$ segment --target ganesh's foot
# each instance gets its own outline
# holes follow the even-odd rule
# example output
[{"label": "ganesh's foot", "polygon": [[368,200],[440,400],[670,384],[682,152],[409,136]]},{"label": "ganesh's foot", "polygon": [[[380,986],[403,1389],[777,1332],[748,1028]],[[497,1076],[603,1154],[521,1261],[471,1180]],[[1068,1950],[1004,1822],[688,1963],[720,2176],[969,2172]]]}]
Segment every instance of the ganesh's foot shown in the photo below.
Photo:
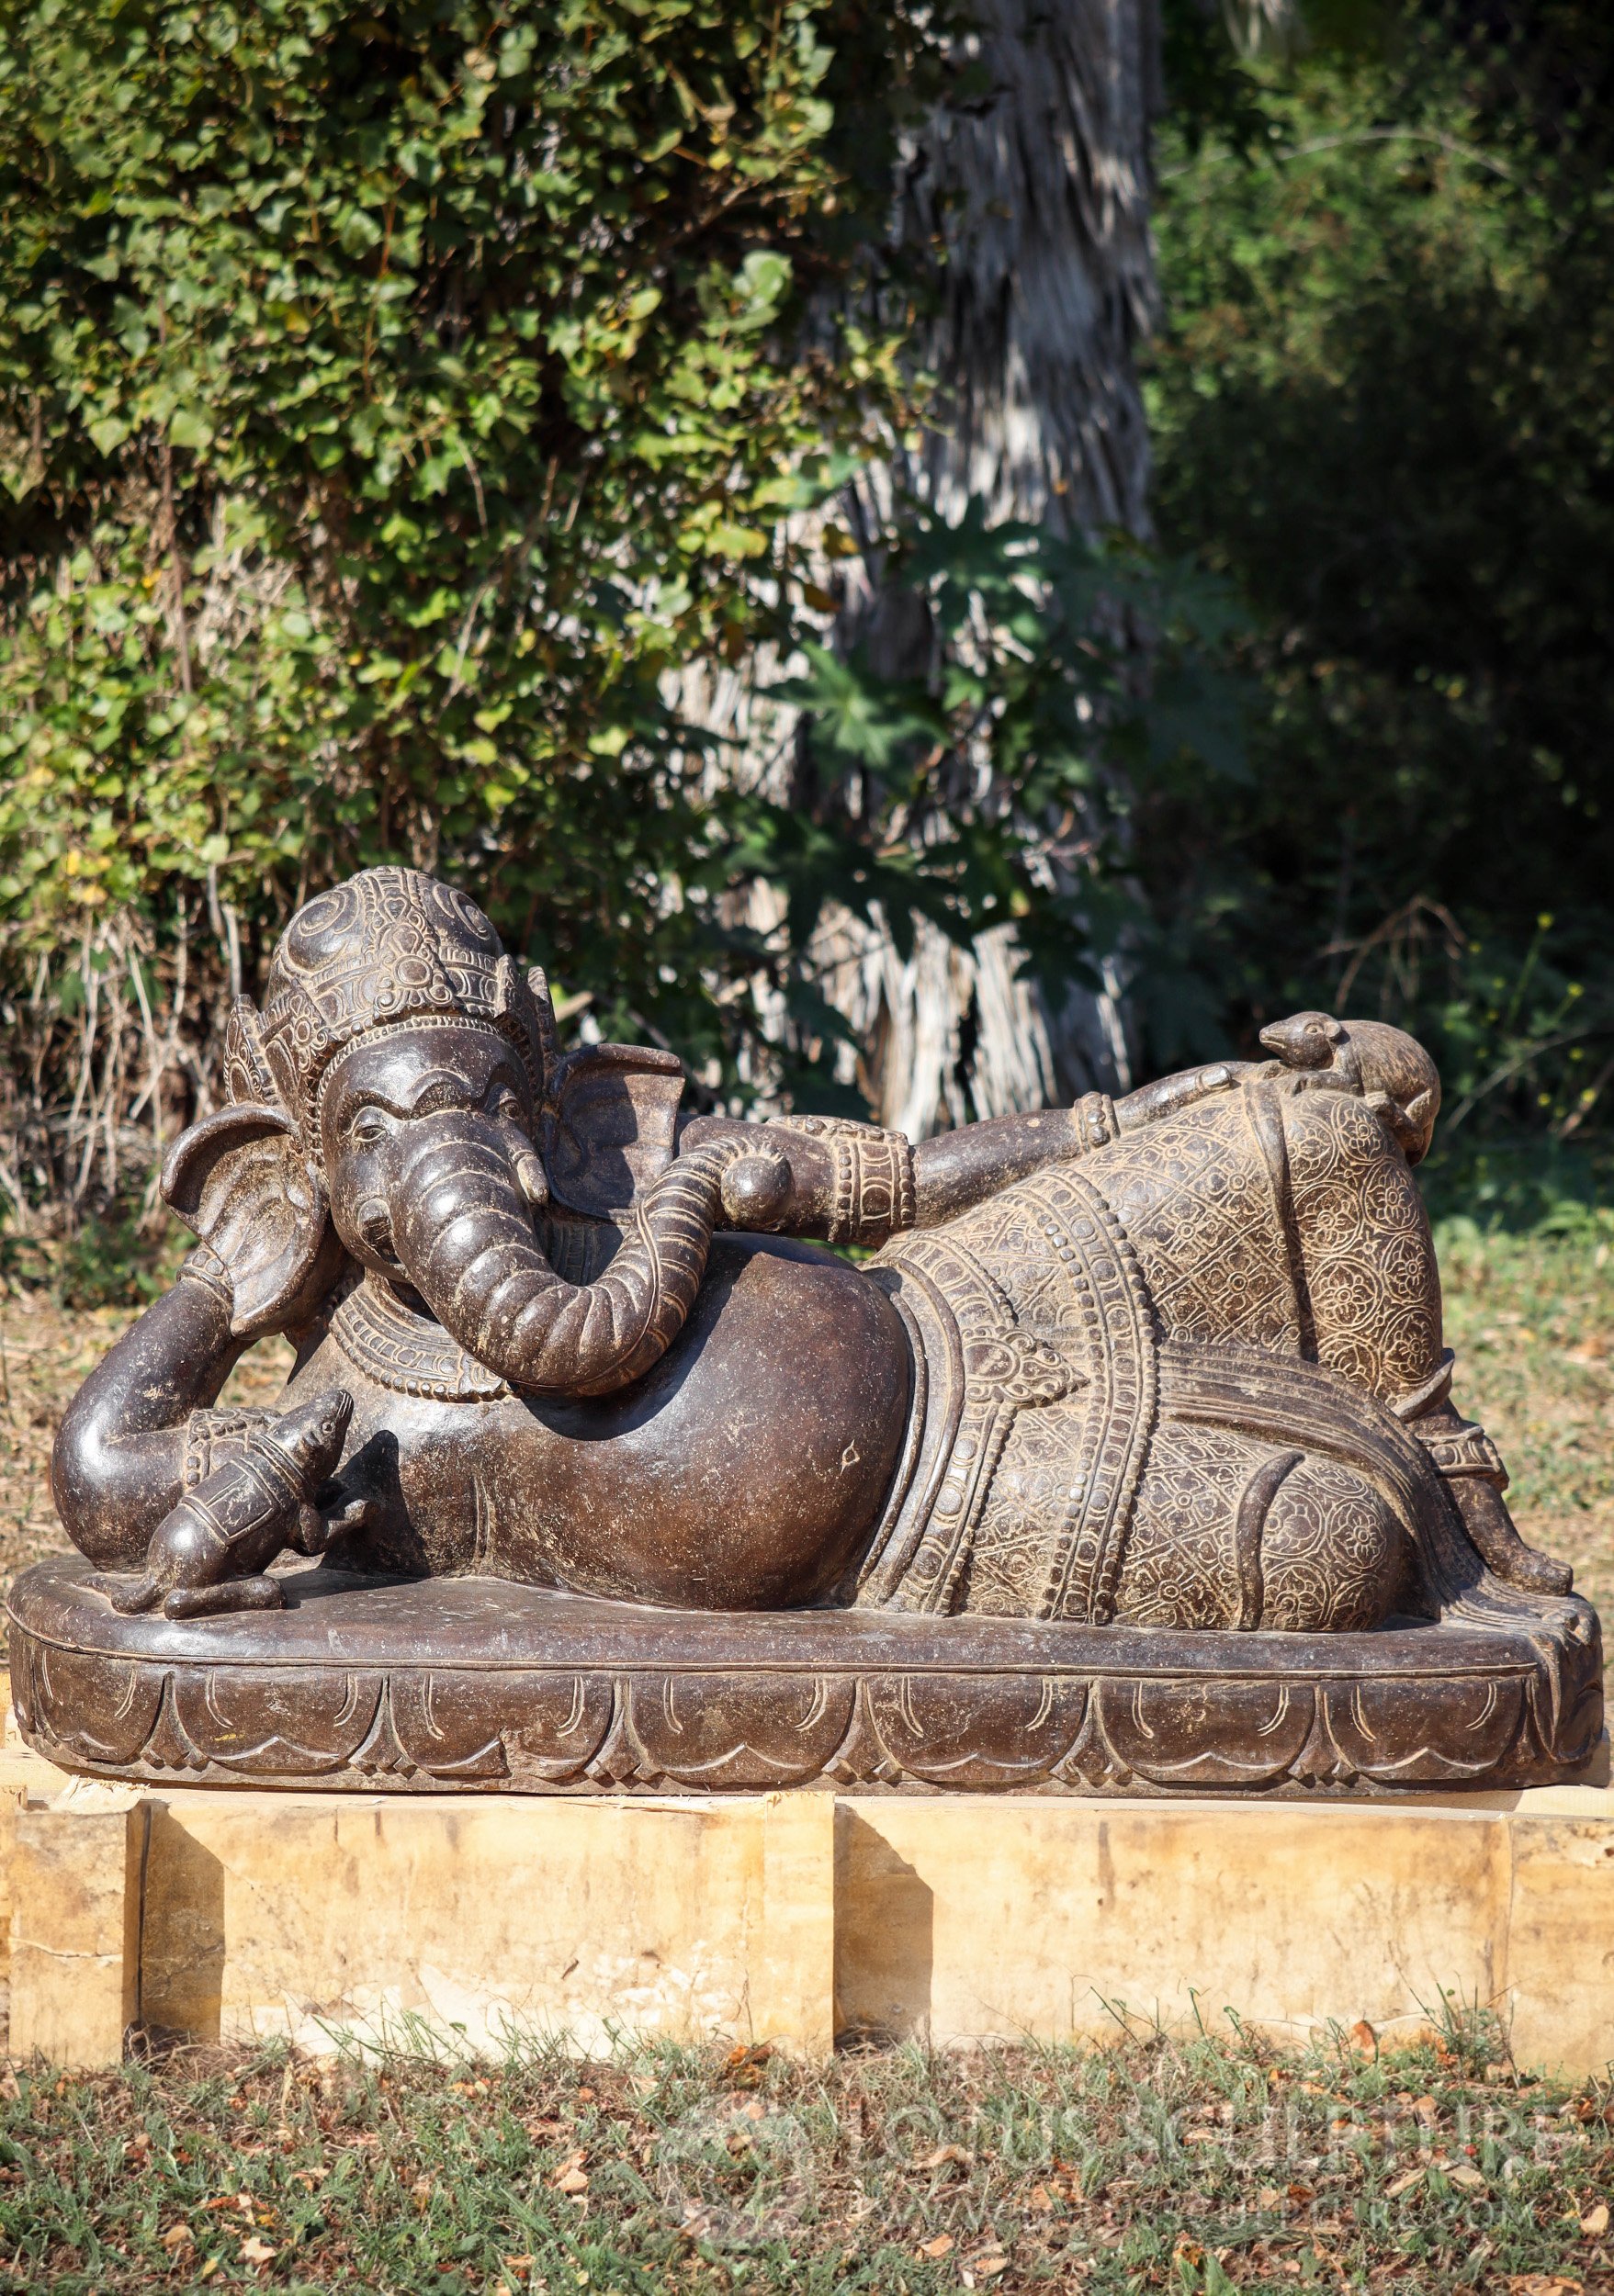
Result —
[{"label": "ganesh's foot", "polygon": [[160,1584],[148,1575],[96,1573],[88,1581],[94,1592],[105,1597],[119,1615],[133,1615],[154,1608],[162,1591]]},{"label": "ganesh's foot", "polygon": [[1573,1567],[1516,1538],[1507,1545],[1499,1545],[1495,1551],[1483,1556],[1493,1573],[1509,1584],[1527,1592],[1557,1595],[1571,1593],[1574,1578]]},{"label": "ganesh's foot", "polygon": [[1529,1593],[1562,1595],[1572,1591],[1574,1568],[1527,1544],[1520,1536],[1501,1493],[1491,1480],[1462,1475],[1450,1484],[1470,1537],[1491,1573],[1507,1583]]},{"label": "ganesh's foot", "polygon": [[242,1611],[253,1611],[285,1607],[285,1593],[279,1581],[265,1573],[199,1587],[175,1588],[164,1597],[162,1606],[164,1616],[177,1620],[200,1618]]}]

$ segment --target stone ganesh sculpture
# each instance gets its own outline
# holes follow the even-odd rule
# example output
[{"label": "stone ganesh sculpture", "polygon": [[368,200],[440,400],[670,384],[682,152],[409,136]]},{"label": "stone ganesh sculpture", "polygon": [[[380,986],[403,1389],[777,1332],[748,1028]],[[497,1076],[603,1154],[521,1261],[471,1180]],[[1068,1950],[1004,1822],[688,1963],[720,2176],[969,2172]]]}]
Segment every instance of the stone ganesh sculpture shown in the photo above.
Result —
[{"label": "stone ganesh sculpture", "polygon": [[[62,1423],[53,1469],[62,1520],[89,1565],[42,1565],[13,1592],[14,1677],[23,1728],[56,1758],[103,1773],[457,1783],[758,1784],[830,1775],[972,1784],[1329,1785],[1571,1775],[1600,1726],[1597,1625],[1561,1567],[1518,1540],[1495,1447],[1452,1407],[1431,1238],[1411,1170],[1430,1142],[1439,1083],[1421,1048],[1393,1028],[1305,1013],[1264,1032],[1269,1061],[1221,1064],[1069,1109],[994,1119],[928,1142],[810,1115],[755,1126],[688,1112],[672,1055],[602,1043],[560,1053],[544,977],[519,970],[473,903],[423,874],[387,868],[361,874],[302,908],[276,950],[261,1013],[243,998],[228,1032],[228,1102],[175,1144],[163,1188],[199,1239],[180,1277],[89,1378]],[[266,1332],[289,1334],[297,1362],[278,1413],[216,1407],[243,1350]],[[320,1567],[271,1570],[288,1548]]]}]

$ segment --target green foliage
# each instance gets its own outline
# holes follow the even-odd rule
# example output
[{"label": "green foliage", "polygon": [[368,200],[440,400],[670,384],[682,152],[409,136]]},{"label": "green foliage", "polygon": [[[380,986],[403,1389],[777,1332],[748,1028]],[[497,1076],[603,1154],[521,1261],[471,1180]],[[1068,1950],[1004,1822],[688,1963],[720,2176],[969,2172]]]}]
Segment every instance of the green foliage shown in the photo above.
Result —
[{"label": "green foliage", "polygon": [[1601,1111],[1614,998],[1606,895],[1614,860],[1614,697],[1606,665],[1614,587],[1614,407],[1607,379],[1614,316],[1614,197],[1606,163],[1614,142],[1614,27],[1605,11],[1567,5],[1540,13],[1356,9],[1343,46],[1317,18],[1291,54],[1245,67],[1267,131],[1235,136],[1216,118],[1167,135],[1158,235],[1168,327],[1149,375],[1162,535],[1231,580],[1253,613],[1243,660],[1257,688],[1248,782],[1158,822],[1139,858],[1160,915],[1184,938],[1236,1037],[1284,1006],[1353,998],[1426,1031],[1446,1068],[1449,1109],[1472,1101],[1457,1137],[1521,1121],[1571,1139]]},{"label": "green foliage", "polygon": [[169,981],[178,933],[220,929],[252,966],[291,902],[322,881],[388,856],[444,868],[482,894],[518,947],[537,944],[609,1025],[670,1032],[696,1055],[718,1049],[714,1010],[690,981],[724,962],[707,906],[677,898],[679,879],[719,838],[659,682],[700,658],[737,658],[774,619],[786,569],[779,527],[811,456],[872,437],[901,411],[891,343],[850,325],[804,345],[802,317],[815,292],[852,294],[863,193],[882,177],[920,49],[899,17],[818,0],[389,0],[359,13],[312,0],[0,0],[0,930],[12,996],[39,995],[56,951],[135,947]]}]

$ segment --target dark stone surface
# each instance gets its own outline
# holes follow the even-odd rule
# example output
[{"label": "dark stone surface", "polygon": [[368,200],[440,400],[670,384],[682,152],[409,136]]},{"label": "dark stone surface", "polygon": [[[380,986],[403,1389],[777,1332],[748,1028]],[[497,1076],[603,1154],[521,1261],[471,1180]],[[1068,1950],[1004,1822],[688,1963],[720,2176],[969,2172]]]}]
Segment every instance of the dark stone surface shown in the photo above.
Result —
[{"label": "dark stone surface", "polygon": [[1364,1634],[1224,1636],[971,1617],[936,1619],[849,1609],[746,1615],[658,1610],[477,1579],[387,1582],[318,1567],[285,1578],[286,1609],[197,1622],[116,1614],[77,1561],[50,1560],[19,1578],[10,1596],[14,1700],[29,1743],[68,1767],[130,1780],[361,1790],[751,1790],[816,1784],[1137,1793],[1359,1793],[1386,1789],[1537,1784],[1573,1777],[1594,1752],[1601,1724],[1600,1642],[1585,1605],[1565,1604],[1556,1626],[1404,1623]]},{"label": "dark stone surface", "polygon": [[[559,1044],[546,981],[519,968],[473,903],[420,872],[388,867],[322,893],[294,917],[270,963],[263,1008],[240,999],[226,1041],[227,1102],[174,1143],[163,1192],[199,1239],[177,1282],[116,1345],[68,1407],[52,1459],[57,1504],[88,1566],[42,1566],[13,1592],[15,1701],[30,1741],[68,1765],[114,1775],[339,1785],[738,1788],[841,1781],[1082,1790],[1350,1791],[1365,1785],[1518,1784],[1573,1774],[1601,1726],[1599,1628],[1563,1566],[1519,1539],[1496,1447],[1453,1404],[1433,1242],[1413,1172],[1436,1123],[1439,1078],[1416,1041],[1384,1024],[1299,1013],[1264,1031],[1270,1061],[1218,1064],[1067,1109],[995,1118],[916,1145],[883,1128],[796,1111],[762,1125],[688,1111],[679,1061],[656,1048]],[[278,1412],[217,1407],[241,1350],[268,1331],[291,1336],[297,1363]],[[275,1568],[285,1549],[324,1563],[310,1575]]]}]

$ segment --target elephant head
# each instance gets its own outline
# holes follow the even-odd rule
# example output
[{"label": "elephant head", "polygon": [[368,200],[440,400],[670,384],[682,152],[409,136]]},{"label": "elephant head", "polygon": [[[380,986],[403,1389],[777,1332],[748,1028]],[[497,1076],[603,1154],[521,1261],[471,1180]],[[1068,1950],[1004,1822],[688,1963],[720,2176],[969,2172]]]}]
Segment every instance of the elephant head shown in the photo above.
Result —
[{"label": "elephant head", "polygon": [[[726,1139],[675,1160],[674,1135],[683,1070],[671,1053],[595,1045],[559,1059],[544,975],[520,974],[484,916],[460,894],[412,871],[366,872],[301,909],[276,949],[262,1016],[243,998],[231,1017],[225,1060],[231,1101],[176,1142],[164,1168],[163,1192],[229,1274],[236,1337],[305,1321],[347,1260],[415,1293],[468,1352],[515,1386],[541,1392],[603,1395],[642,1375],[672,1341],[694,1301],[737,1143]],[[555,1274],[538,1243],[534,1215],[552,1197],[583,1213],[617,1215],[625,1241],[596,1283],[574,1286]]]}]

